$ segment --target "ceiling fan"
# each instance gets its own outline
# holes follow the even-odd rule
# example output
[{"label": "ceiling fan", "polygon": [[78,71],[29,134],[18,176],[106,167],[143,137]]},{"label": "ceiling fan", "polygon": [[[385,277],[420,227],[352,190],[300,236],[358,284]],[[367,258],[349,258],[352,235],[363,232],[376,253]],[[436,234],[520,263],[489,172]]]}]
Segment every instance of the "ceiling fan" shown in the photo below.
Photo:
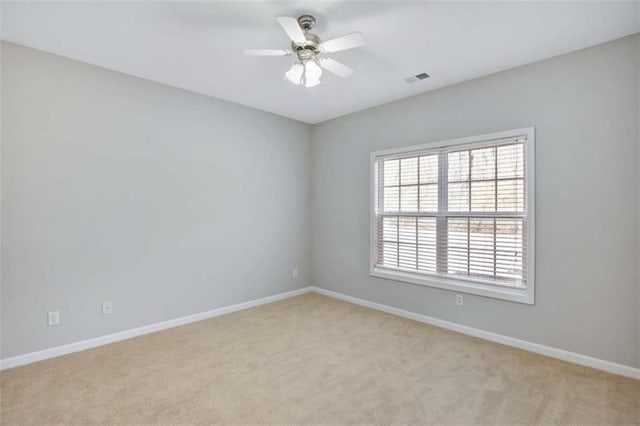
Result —
[{"label": "ceiling fan", "polygon": [[251,56],[280,56],[297,55],[298,59],[285,74],[286,78],[294,84],[309,87],[319,85],[323,68],[343,78],[348,77],[354,70],[337,61],[326,56],[326,54],[363,46],[365,42],[360,32],[355,32],[323,42],[318,36],[309,31],[315,27],[316,21],[312,15],[303,15],[297,18],[290,17],[276,17],[277,20],[291,40],[291,49],[257,49],[245,50],[245,54]]}]

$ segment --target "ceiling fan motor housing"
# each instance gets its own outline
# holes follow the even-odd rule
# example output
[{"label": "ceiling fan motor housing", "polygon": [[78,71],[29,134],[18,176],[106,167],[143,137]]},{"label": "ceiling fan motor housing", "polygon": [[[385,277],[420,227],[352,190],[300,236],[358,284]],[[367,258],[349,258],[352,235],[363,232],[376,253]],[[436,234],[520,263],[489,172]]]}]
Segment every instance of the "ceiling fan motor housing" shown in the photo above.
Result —
[{"label": "ceiling fan motor housing", "polygon": [[300,60],[306,60],[310,59],[315,56],[320,52],[319,48],[321,41],[319,37],[314,34],[305,31],[306,42],[301,44],[292,42],[292,49],[298,56]]}]

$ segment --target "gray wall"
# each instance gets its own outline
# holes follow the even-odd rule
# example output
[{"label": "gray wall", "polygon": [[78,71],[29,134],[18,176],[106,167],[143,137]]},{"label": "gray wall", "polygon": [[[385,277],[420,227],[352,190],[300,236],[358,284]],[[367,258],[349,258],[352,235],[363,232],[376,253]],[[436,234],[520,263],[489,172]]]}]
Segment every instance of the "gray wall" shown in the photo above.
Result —
[{"label": "gray wall", "polygon": [[[475,327],[634,366],[640,366],[640,286],[639,282],[640,160],[640,35],[378,107],[312,127],[248,108],[198,95],[7,43],[2,42],[2,285],[1,290],[2,358],[115,332],[314,284],[329,289]],[[467,295],[464,308],[456,308],[452,292],[370,277],[368,273],[369,233],[369,153],[375,150],[515,128],[536,125],[537,139],[537,288],[535,307]],[[61,325],[46,326],[46,311],[61,310]],[[114,315],[101,316],[101,300],[114,300]],[[290,275],[296,265],[301,271],[297,280]]]},{"label": "gray wall", "polygon": [[[637,109],[638,113],[637,122],[637,130],[638,146],[640,147],[640,34],[638,37],[639,39],[637,43],[637,55],[636,55],[638,63],[637,70],[638,90],[638,94]],[[640,272],[639,270],[638,283],[638,302],[637,306],[638,326],[638,358],[637,365],[640,366]],[[640,213],[637,217],[639,222],[638,235],[639,243],[639,256],[640,254]],[[638,150],[639,157],[638,159],[638,163],[640,166],[640,148]],[[639,203],[640,201],[640,184],[638,189],[639,195]],[[638,267],[640,270],[640,258],[638,258]],[[640,17],[640,7],[638,11]],[[639,174],[640,179],[640,171]]]},{"label": "gray wall", "polygon": [[[274,294],[309,285],[308,243],[310,126],[281,117],[139,79],[15,45],[2,43],[2,259],[2,358],[85,339]],[[61,311],[61,325],[48,328],[45,314],[52,309]],[[114,314],[101,316],[101,300],[113,300]],[[301,274],[294,280],[291,270],[297,266]]]},{"label": "gray wall", "polygon": [[[638,272],[639,159],[638,146],[638,42],[638,35],[370,109],[314,126],[312,138],[312,282],[316,286],[494,332],[633,366],[640,366],[638,306],[639,279]],[[368,272],[369,248],[369,155],[370,151],[529,126],[536,126],[536,306],[466,295],[464,307],[456,307],[453,292],[371,277]]]}]

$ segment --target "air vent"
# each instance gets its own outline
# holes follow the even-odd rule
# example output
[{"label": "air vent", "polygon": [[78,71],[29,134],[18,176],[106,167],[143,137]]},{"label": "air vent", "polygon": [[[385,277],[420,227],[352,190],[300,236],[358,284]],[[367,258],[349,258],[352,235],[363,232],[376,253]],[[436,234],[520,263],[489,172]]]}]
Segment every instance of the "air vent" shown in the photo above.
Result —
[{"label": "air vent", "polygon": [[409,83],[413,83],[422,80],[424,80],[430,77],[427,73],[422,73],[415,75],[405,79],[405,81]]}]

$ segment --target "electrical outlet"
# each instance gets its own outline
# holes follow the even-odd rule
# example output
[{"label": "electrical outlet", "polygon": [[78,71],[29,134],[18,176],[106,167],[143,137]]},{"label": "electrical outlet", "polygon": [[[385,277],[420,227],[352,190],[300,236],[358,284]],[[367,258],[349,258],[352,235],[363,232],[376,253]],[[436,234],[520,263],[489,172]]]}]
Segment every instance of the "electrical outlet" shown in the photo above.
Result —
[{"label": "electrical outlet", "polygon": [[464,301],[463,296],[462,294],[456,294],[456,305],[458,306],[462,306],[464,305]]},{"label": "electrical outlet", "polygon": [[295,278],[299,277],[298,276],[298,269],[293,269],[292,272],[292,276]]},{"label": "electrical outlet", "polygon": [[102,304],[102,313],[103,315],[107,315],[112,314],[113,310],[112,301],[103,301]]},{"label": "electrical outlet", "polygon": [[58,325],[60,322],[60,315],[59,311],[52,311],[48,312],[48,325],[51,326]]}]

